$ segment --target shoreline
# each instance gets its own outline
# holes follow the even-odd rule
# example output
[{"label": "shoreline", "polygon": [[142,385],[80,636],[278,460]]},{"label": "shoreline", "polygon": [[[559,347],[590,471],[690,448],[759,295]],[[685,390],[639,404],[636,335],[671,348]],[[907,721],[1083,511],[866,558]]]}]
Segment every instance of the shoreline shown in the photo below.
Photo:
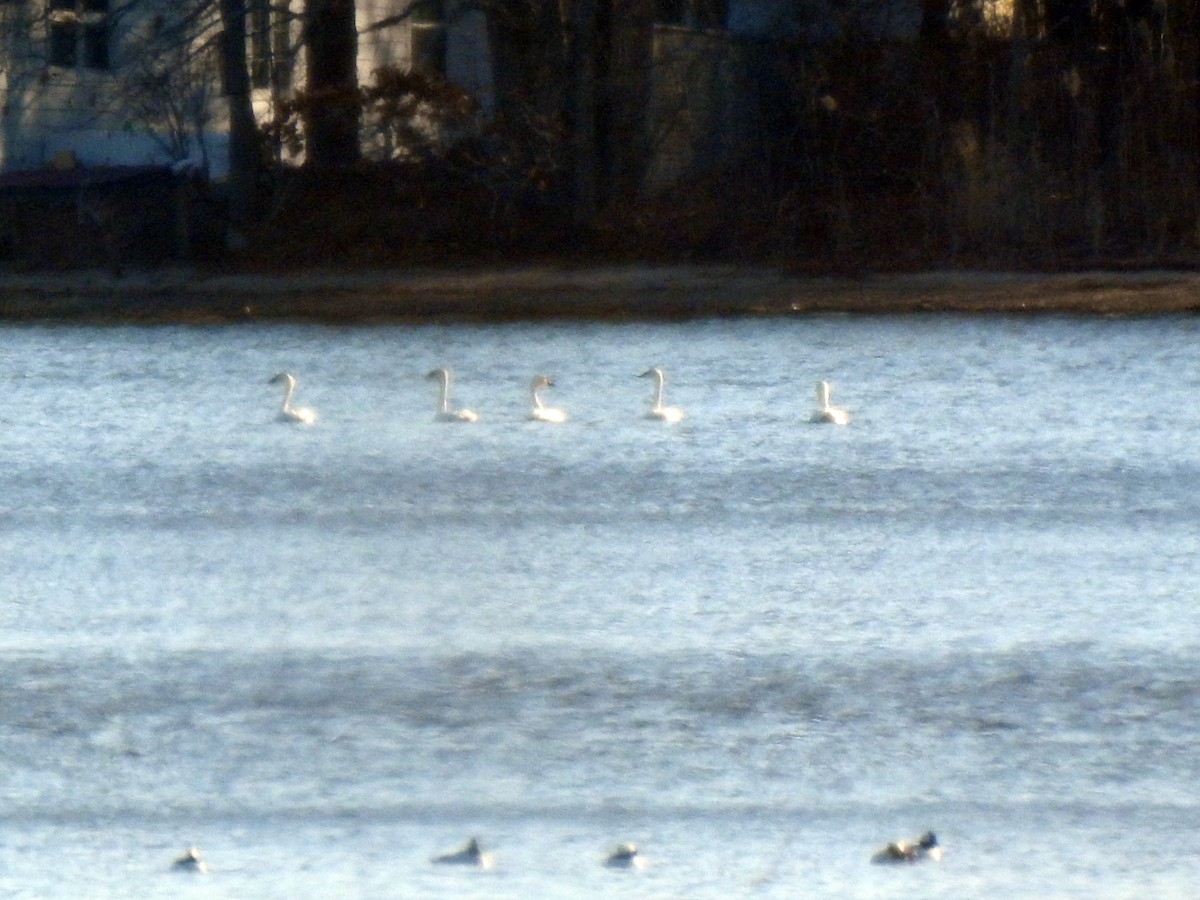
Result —
[{"label": "shoreline", "polygon": [[412,323],[443,321],[508,321],[559,318],[630,320],[680,319],[729,316],[834,314],[883,315],[946,313],[1007,315],[1060,314],[1118,317],[1200,313],[1200,275],[1189,271],[1149,270],[1135,272],[1100,270],[1062,274],[962,271],[868,275],[860,277],[806,276],[771,267],[710,265],[612,265],[608,266],[530,266],[342,272],[319,270],[289,274],[221,274],[180,267],[117,275],[96,270],[59,273],[0,273],[0,322],[166,323],[228,323],[254,321],[289,321],[337,324]]}]

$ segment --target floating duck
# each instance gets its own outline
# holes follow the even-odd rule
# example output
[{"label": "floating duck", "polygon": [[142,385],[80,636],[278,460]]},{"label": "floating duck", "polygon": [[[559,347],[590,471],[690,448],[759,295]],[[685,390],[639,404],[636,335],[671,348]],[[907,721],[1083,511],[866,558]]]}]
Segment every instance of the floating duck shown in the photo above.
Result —
[{"label": "floating duck", "polygon": [[208,872],[208,867],[202,859],[199,851],[196,847],[191,847],[182,855],[175,860],[172,864],[172,869],[176,871],[204,874]]},{"label": "floating duck", "polygon": [[632,843],[620,843],[604,862],[605,866],[616,869],[635,869],[642,868],[644,864],[644,859],[640,857],[636,845]]},{"label": "floating duck", "polygon": [[940,861],[942,856],[942,848],[938,843],[935,833],[929,830],[912,841],[902,841],[890,843],[872,856],[871,862],[877,864],[904,863],[912,863],[924,860]]},{"label": "floating duck", "polygon": [[474,866],[486,869],[492,867],[494,860],[492,854],[483,852],[477,839],[473,837],[459,850],[434,857],[432,861],[439,864],[460,865]]}]

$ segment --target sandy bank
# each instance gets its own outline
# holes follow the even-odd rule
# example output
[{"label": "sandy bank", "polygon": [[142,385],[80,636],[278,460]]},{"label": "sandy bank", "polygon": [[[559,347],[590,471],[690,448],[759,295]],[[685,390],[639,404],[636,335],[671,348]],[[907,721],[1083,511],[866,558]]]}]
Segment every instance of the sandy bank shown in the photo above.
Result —
[{"label": "sandy bank", "polygon": [[506,320],[555,317],[641,319],[747,315],[785,315],[821,313],[886,314],[937,312],[1008,314],[1050,313],[1117,316],[1175,314],[1200,312],[1200,275],[1188,272],[1097,272],[1047,275],[950,272],[846,278],[807,278],[776,269],[721,266],[615,266],[582,268],[528,267],[480,270],[419,270],[348,273],[319,271],[282,275],[224,275],[176,269],[113,276],[102,272],[0,274],[0,319],[12,321],[209,322],[285,319],[330,322],[409,322],[439,320]]}]

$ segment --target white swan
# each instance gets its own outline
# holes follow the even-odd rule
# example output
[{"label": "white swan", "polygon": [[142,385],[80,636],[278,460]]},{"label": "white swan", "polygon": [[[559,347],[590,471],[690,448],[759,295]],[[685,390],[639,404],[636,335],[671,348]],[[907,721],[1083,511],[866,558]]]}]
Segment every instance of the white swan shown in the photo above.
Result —
[{"label": "white swan", "polygon": [[296,379],[291,373],[281,372],[275,375],[269,380],[268,384],[282,384],[286,386],[282,405],[279,415],[279,420],[309,425],[315,423],[317,417],[314,410],[307,408],[294,408],[291,404],[296,385]]},{"label": "white swan", "polygon": [[942,859],[942,849],[938,842],[935,834],[931,831],[927,831],[919,837],[913,840],[892,842],[872,856],[871,862],[877,864],[910,863],[926,860],[938,862]]},{"label": "white swan", "polygon": [[685,415],[679,407],[664,406],[663,401],[664,375],[660,368],[651,368],[638,377],[652,378],[656,381],[651,409],[647,411],[645,418],[655,419],[670,423],[679,422]]},{"label": "white swan", "polygon": [[474,411],[467,409],[451,409],[449,403],[450,388],[452,376],[449,370],[444,368],[436,368],[426,375],[427,380],[439,380],[441,384],[438,410],[435,414],[435,421],[444,422],[477,422],[479,417]]},{"label": "white swan", "polygon": [[566,421],[567,415],[564,410],[556,408],[544,406],[539,395],[539,391],[544,388],[553,386],[554,382],[546,376],[540,375],[534,378],[530,386],[532,402],[530,417],[533,420],[554,423],[561,423]]},{"label": "white swan", "polygon": [[482,852],[477,839],[472,837],[462,849],[434,857],[432,861],[439,864],[476,866],[483,869],[491,868],[494,862],[493,854]]},{"label": "white swan", "polygon": [[632,843],[622,843],[606,858],[604,865],[610,868],[623,869],[641,869],[644,865],[644,859],[640,857],[636,845]]},{"label": "white swan", "polygon": [[199,850],[193,846],[172,863],[172,869],[176,871],[189,872],[199,874],[205,874],[209,871],[207,866],[202,859]]},{"label": "white swan", "polygon": [[847,425],[851,419],[848,410],[831,405],[829,401],[830,384],[826,381],[818,381],[816,388],[817,402],[818,406],[811,416],[811,421],[818,423],[830,423],[840,425]]}]

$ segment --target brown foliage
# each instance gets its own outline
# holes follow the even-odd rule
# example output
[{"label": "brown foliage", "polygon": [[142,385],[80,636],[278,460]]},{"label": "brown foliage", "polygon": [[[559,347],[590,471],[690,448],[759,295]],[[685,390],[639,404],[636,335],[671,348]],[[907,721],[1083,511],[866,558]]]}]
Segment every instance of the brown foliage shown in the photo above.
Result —
[{"label": "brown foliage", "polygon": [[306,148],[306,123],[333,115],[351,116],[361,123],[360,136],[366,147],[368,157],[381,161],[418,158],[438,153],[448,143],[446,135],[455,135],[468,125],[476,109],[473,99],[465,92],[442,77],[390,67],[375,69],[373,83],[362,88],[330,87],[299,91],[279,103],[272,121],[264,130],[270,145],[279,148],[277,154],[293,158],[302,156]]}]

